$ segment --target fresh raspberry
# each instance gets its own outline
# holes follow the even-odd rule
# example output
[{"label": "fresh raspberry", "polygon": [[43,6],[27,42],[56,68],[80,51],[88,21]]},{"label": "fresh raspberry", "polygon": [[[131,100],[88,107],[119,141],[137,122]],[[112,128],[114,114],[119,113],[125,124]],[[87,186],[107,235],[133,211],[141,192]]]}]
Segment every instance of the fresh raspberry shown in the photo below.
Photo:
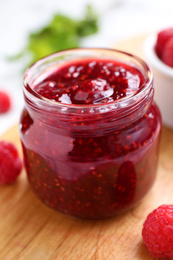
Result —
[{"label": "fresh raspberry", "polygon": [[144,223],[142,232],[143,240],[145,245],[149,250],[152,254],[154,256],[157,258],[164,258],[166,257],[172,259],[173,257],[173,205],[162,205],[150,213]]},{"label": "fresh raspberry", "polygon": [[165,46],[162,52],[162,61],[166,64],[171,67],[173,67],[173,37],[170,39],[169,39],[165,45]]},{"label": "fresh raspberry", "polygon": [[11,100],[9,96],[6,92],[2,91],[0,91],[0,113],[4,113],[8,112],[11,106]]},{"label": "fresh raspberry", "polygon": [[16,148],[12,143],[4,141],[0,141],[0,184],[6,184],[14,182],[20,173],[22,168],[22,162],[19,156],[18,152]]},{"label": "fresh raspberry", "polygon": [[173,37],[173,27],[169,28],[163,30],[158,33],[157,37],[156,46],[155,44],[155,49],[156,53],[161,60],[162,60],[162,54],[165,47],[165,45],[169,39]]}]

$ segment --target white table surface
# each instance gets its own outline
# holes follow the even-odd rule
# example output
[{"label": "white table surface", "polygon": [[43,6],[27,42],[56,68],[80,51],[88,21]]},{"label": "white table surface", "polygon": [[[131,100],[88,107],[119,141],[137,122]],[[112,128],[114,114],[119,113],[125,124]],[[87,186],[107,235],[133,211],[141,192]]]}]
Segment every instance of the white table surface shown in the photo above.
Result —
[{"label": "white table surface", "polygon": [[155,31],[168,26],[173,26],[173,0],[97,0],[48,0],[50,1],[42,0],[0,0],[0,90],[4,90],[8,91],[12,99],[12,107],[9,112],[0,116],[0,135],[10,128],[15,123],[19,121],[20,115],[24,104],[22,90],[22,80],[23,76],[21,72],[23,65],[21,62],[7,62],[6,57],[18,53],[26,44],[27,35],[32,31],[40,27],[50,20],[52,15],[59,12],[69,15],[73,17],[81,18],[86,5],[86,4],[90,4],[97,10],[100,15],[99,33],[84,39],[81,46],[86,47],[111,47],[115,41],[142,34]]}]

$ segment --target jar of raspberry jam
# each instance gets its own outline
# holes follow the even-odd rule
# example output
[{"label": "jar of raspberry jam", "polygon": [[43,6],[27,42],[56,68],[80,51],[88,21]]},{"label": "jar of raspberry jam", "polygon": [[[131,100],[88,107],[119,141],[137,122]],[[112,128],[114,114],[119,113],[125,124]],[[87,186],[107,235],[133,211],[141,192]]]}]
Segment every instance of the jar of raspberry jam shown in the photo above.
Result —
[{"label": "jar of raspberry jam", "polygon": [[35,193],[46,205],[63,213],[77,217],[95,219],[113,216],[123,212],[137,204],[150,189],[155,179],[158,160],[158,152],[161,124],[161,120],[159,110],[153,102],[153,75],[147,64],[138,57],[117,50],[105,49],[81,49],[63,51],[53,54],[38,61],[27,70],[24,76],[24,91],[25,107],[22,113],[20,123],[20,133],[24,156],[25,166],[29,181]]}]

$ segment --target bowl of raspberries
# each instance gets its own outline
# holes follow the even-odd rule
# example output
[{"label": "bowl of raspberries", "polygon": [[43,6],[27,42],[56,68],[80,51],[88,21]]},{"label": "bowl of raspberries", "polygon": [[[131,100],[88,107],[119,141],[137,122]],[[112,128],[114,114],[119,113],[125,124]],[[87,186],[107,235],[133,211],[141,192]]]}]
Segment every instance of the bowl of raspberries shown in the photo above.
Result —
[{"label": "bowl of raspberries", "polygon": [[170,28],[165,28],[149,36],[146,40],[144,44],[144,51],[145,57],[150,65],[152,69],[154,75],[155,95],[155,100],[160,109],[162,117],[163,123],[164,124],[173,129],[173,27],[168,27]]}]

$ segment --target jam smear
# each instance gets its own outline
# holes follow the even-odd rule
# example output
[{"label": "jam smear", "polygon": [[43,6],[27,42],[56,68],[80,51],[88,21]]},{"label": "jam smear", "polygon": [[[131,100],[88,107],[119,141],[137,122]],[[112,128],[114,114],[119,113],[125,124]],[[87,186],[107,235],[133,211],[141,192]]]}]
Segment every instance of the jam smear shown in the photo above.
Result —
[{"label": "jam smear", "polygon": [[144,79],[141,73],[135,68],[128,65],[111,61],[104,60],[94,61],[89,59],[82,61],[77,61],[70,65],[68,65],[58,68],[55,72],[50,75],[42,82],[36,85],[33,85],[33,89],[42,96],[49,99],[65,104],[97,104],[110,102],[126,97],[133,94],[139,90],[143,83]]}]

